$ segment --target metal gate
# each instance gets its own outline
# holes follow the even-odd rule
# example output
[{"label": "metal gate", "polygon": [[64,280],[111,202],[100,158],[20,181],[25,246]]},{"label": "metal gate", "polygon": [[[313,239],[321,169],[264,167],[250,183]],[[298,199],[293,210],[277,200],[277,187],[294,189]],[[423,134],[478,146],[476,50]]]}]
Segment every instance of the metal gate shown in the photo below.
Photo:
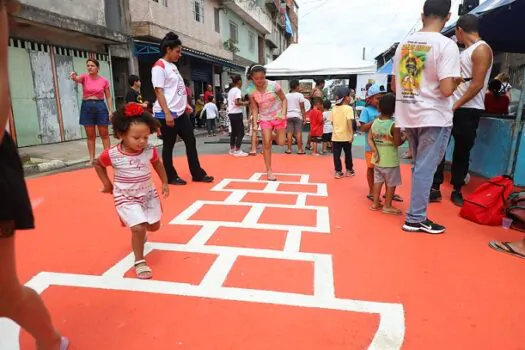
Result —
[{"label": "metal gate", "polygon": [[19,147],[73,140],[84,138],[85,134],[79,123],[80,105],[82,101],[82,88],[69,79],[70,72],[75,71],[80,74],[86,72],[86,60],[91,57],[100,61],[100,74],[110,81],[112,97],[114,93],[110,60],[108,54],[98,54],[85,51],[58,47],[21,40],[10,39],[9,56],[9,77],[12,101],[14,127],[17,143]]}]

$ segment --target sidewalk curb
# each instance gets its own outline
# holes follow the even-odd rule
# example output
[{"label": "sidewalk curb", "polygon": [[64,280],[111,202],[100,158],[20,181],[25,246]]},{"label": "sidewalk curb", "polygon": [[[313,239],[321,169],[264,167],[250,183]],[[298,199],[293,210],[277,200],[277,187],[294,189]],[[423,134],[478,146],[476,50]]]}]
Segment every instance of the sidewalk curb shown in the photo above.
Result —
[{"label": "sidewalk curb", "polygon": [[[87,163],[89,161],[89,157],[84,157],[76,160],[64,161],[55,159],[47,160],[35,164],[23,165],[25,176],[30,176],[61,169],[76,166],[83,163]],[[160,139],[151,143],[154,147],[158,148],[162,147],[163,143]],[[207,135],[207,130],[196,132],[195,136],[196,138],[201,137]],[[88,168],[87,164],[84,168]],[[181,141],[179,138],[177,142]]]}]

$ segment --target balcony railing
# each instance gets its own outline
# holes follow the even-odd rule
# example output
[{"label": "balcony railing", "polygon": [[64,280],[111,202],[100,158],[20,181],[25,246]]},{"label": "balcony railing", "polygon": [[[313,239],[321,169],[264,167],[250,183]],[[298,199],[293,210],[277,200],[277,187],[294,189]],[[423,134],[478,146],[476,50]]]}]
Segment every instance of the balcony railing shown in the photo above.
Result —
[{"label": "balcony railing", "polygon": [[253,27],[258,31],[264,34],[269,34],[272,30],[272,22],[271,18],[265,9],[260,6],[258,6],[255,0],[224,0],[224,5],[241,17],[243,20]]}]

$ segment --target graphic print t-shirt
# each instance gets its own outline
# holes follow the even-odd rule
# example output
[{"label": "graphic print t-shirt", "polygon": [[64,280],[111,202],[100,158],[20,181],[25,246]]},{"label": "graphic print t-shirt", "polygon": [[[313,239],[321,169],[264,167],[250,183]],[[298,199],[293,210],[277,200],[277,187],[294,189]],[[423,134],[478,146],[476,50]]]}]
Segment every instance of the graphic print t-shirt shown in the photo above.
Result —
[{"label": "graphic print t-shirt", "polygon": [[452,126],[453,113],[452,108],[452,98],[443,96],[440,90],[440,81],[447,78],[460,77],[460,59],[459,50],[455,42],[439,33],[431,32],[419,32],[412,35],[399,45],[394,58],[393,71],[396,78],[396,126],[403,128],[436,127],[445,127]]},{"label": "graphic print t-shirt", "polygon": [[125,99],[126,102],[129,103],[131,102],[138,103],[142,104],[144,102],[142,97],[141,94],[133,89],[130,89],[127,93]]}]

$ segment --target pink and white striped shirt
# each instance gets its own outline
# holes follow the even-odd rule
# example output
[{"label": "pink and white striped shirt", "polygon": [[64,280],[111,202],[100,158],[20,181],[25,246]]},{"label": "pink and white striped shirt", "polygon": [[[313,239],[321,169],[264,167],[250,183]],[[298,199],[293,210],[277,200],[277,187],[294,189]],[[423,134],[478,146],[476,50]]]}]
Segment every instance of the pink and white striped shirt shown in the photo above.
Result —
[{"label": "pink and white striped shirt", "polygon": [[99,163],[106,167],[111,165],[114,170],[113,193],[116,207],[131,204],[143,204],[150,200],[159,196],[155,187],[152,181],[151,170],[149,164],[153,164],[159,160],[159,156],[156,148],[150,145],[140,152],[132,154],[126,152],[122,150],[121,143],[109,149],[107,149],[99,156]]}]

